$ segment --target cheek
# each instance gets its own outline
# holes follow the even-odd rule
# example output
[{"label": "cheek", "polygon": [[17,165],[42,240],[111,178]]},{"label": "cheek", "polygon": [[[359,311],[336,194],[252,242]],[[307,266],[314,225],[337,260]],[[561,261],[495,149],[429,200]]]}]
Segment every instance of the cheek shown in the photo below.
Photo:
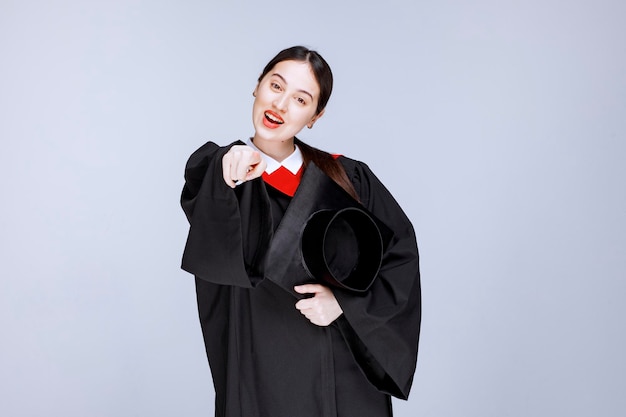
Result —
[{"label": "cheek", "polygon": [[307,106],[303,107],[295,103],[290,110],[292,114],[292,117],[296,118],[303,121],[310,121],[314,116],[314,110],[311,106]]},{"label": "cheek", "polygon": [[258,115],[262,114],[266,110],[267,106],[262,99],[261,99],[257,96],[254,101],[253,106],[253,114]]}]

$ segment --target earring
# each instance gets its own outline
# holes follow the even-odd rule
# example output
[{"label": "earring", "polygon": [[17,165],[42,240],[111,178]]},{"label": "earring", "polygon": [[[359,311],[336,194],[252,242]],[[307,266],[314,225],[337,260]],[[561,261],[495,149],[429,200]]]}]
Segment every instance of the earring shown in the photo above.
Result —
[{"label": "earring", "polygon": [[254,97],[256,98],[256,93],[254,90],[252,94],[253,96]]}]

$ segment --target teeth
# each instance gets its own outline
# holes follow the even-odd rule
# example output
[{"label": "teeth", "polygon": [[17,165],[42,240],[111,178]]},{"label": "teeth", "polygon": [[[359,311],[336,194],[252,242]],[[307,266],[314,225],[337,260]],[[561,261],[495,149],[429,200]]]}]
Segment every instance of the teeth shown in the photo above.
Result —
[{"label": "teeth", "polygon": [[265,115],[266,118],[272,122],[278,124],[282,124],[283,122],[283,121],[277,118],[271,114],[266,112]]}]

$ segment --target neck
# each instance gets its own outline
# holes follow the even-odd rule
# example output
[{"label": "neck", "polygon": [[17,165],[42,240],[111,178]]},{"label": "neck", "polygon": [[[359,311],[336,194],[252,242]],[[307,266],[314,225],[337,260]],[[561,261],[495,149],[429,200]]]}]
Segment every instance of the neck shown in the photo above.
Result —
[{"label": "neck", "polygon": [[281,162],[292,154],[295,150],[294,139],[293,137],[287,140],[283,141],[269,141],[261,139],[256,136],[253,139],[254,145],[264,153],[279,162]]}]

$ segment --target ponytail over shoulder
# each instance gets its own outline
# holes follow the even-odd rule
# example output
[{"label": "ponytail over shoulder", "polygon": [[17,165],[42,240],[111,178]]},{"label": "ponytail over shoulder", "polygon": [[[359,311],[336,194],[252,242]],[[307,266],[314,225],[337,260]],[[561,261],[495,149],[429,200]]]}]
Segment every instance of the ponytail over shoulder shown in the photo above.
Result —
[{"label": "ponytail over shoulder", "polygon": [[295,137],[295,142],[300,149],[303,156],[305,170],[309,162],[313,162],[323,172],[334,181],[350,195],[356,200],[360,202],[360,200],[352,183],[348,177],[342,164],[332,155],[326,152],[308,145],[296,138]]}]

